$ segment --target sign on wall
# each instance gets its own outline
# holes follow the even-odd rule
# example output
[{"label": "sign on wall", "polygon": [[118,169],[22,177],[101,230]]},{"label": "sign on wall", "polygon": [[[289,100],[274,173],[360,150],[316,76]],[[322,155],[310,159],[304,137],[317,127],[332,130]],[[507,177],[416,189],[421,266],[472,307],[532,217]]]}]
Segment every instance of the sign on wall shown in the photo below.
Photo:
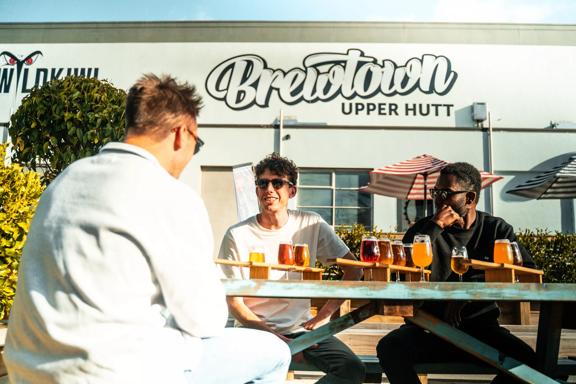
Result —
[{"label": "sign on wall", "polygon": [[94,43],[90,44],[8,44],[0,47],[0,122],[8,120],[10,115],[32,88],[69,74],[107,79],[117,86],[126,89],[143,73],[168,73],[196,85],[204,96],[205,107],[201,116],[204,124],[271,124],[278,119],[280,108],[299,123],[357,126],[473,127],[470,108],[473,102],[485,102],[500,127],[525,128],[544,128],[552,121],[576,121],[571,90],[576,89],[576,76],[573,67],[576,57],[576,48],[567,46],[515,46],[493,45],[292,43]]}]

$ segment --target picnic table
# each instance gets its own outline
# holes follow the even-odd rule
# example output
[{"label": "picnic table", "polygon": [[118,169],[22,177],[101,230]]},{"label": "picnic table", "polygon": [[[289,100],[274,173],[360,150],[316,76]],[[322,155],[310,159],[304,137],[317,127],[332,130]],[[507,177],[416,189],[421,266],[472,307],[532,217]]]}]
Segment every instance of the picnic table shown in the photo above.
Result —
[{"label": "picnic table", "polygon": [[359,299],[370,300],[369,303],[357,309],[295,339],[290,345],[293,355],[313,345],[318,341],[335,334],[378,313],[384,304],[412,303],[417,301],[438,300],[442,301],[451,300],[482,301],[540,302],[540,317],[537,336],[537,349],[538,371],[509,357],[503,356],[500,352],[422,311],[418,311],[409,320],[491,365],[527,383],[557,383],[550,376],[557,373],[557,363],[563,314],[565,306],[576,301],[576,284],[544,284],[532,282],[480,282],[476,283],[464,282],[400,282],[378,281],[332,281],[310,280],[222,280],[228,296],[287,298]]}]

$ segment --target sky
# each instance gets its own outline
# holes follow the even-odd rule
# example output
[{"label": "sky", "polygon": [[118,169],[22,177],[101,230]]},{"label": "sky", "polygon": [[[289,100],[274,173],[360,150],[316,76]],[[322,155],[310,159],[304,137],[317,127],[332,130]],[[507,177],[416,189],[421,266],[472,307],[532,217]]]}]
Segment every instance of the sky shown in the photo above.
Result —
[{"label": "sky", "polygon": [[270,21],[384,21],[407,22],[485,22],[508,23],[569,24],[576,24],[576,0],[290,0],[286,1],[264,0],[166,0],[162,1],[144,0],[0,0],[0,22],[67,22],[90,21],[184,21],[203,20],[224,21],[239,20]]}]

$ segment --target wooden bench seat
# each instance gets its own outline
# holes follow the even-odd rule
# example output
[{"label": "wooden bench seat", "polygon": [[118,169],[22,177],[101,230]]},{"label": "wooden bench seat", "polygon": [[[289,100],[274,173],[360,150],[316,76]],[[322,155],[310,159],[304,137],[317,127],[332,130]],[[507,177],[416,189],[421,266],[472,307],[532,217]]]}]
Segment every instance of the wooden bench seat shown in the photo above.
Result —
[{"label": "wooden bench seat", "polygon": [[[498,370],[487,365],[471,363],[456,363],[429,363],[416,365],[415,369],[419,376],[422,383],[427,383],[427,374],[466,374],[470,375],[491,374],[496,374]],[[360,359],[366,364],[367,372],[365,383],[382,383],[382,372],[377,357],[370,355],[359,355]],[[561,376],[566,375],[576,375],[576,359],[572,358],[560,358],[558,361],[557,375]],[[308,362],[293,362],[290,367],[290,371],[317,371],[319,370]]]}]

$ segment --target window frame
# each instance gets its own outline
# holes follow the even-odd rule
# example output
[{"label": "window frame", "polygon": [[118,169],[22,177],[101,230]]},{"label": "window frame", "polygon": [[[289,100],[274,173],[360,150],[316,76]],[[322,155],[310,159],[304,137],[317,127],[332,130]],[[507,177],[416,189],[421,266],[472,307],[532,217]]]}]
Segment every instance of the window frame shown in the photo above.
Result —
[{"label": "window frame", "polygon": [[[352,226],[346,224],[336,225],[336,209],[368,209],[370,213],[369,215],[370,221],[369,225],[358,223],[364,225],[367,229],[371,229],[374,225],[374,198],[373,194],[367,193],[370,199],[368,207],[343,205],[341,206],[337,205],[336,195],[338,191],[354,191],[358,192],[363,185],[356,187],[336,187],[336,175],[339,173],[360,174],[364,173],[368,176],[371,169],[353,168],[355,169],[343,168],[300,168],[297,186],[299,191],[307,189],[319,189],[330,190],[332,202],[331,206],[300,205],[300,194],[297,194],[297,198],[296,205],[297,209],[305,210],[312,209],[331,209],[332,221],[327,223],[334,228],[349,228]],[[302,175],[308,173],[330,173],[330,185],[301,185]]]}]

